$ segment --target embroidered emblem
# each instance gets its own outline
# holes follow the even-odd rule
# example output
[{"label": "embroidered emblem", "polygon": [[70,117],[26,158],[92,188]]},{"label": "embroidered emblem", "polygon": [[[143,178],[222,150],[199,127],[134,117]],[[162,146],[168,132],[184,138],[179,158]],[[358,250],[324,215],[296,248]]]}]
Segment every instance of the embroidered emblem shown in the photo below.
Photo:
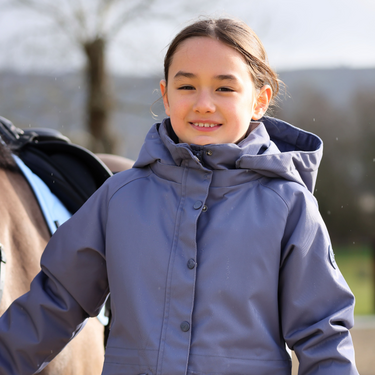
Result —
[{"label": "embroidered emblem", "polygon": [[336,262],[334,253],[332,248],[330,244],[329,247],[329,259],[331,264],[334,269],[338,268],[337,267],[337,263]]}]

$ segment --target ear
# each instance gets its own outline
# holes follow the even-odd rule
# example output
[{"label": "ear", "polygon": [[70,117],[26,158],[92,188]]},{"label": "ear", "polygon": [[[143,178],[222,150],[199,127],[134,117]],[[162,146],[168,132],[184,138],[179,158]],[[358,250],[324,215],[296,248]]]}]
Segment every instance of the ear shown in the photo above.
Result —
[{"label": "ear", "polygon": [[266,85],[261,88],[254,105],[254,109],[252,119],[254,120],[258,120],[263,117],[267,110],[269,106],[272,96],[272,90],[270,86]]},{"label": "ear", "polygon": [[164,79],[160,81],[160,89],[162,96],[164,106],[166,115],[169,116],[170,116],[170,111],[168,99],[167,90],[167,84],[165,80]]}]

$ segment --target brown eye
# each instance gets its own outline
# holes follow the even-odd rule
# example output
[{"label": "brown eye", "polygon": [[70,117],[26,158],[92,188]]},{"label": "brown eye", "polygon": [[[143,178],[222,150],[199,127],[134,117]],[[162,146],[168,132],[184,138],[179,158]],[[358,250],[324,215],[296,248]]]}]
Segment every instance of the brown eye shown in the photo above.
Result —
[{"label": "brown eye", "polygon": [[231,92],[235,91],[227,87],[221,87],[217,89],[217,91],[222,92]]},{"label": "brown eye", "polygon": [[180,87],[179,86],[178,90],[193,90],[196,89],[192,86],[188,85],[185,85]]}]

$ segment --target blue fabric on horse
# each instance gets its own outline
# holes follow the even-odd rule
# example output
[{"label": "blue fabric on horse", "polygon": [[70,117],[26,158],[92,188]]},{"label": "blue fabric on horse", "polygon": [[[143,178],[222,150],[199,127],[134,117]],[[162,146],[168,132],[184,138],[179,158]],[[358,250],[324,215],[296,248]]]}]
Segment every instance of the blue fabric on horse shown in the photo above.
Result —
[{"label": "blue fabric on horse", "polygon": [[35,174],[26,166],[20,158],[15,155],[13,155],[16,162],[32,189],[37,199],[41,209],[50,231],[52,235],[56,231],[57,227],[61,225],[72,216],[71,214],[61,202],[50,190],[46,184]]}]

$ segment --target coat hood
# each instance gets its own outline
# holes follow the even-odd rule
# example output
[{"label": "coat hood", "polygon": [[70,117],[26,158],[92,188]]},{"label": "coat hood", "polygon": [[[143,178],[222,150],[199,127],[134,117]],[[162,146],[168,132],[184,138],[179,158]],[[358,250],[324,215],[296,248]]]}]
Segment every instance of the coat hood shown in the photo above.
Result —
[{"label": "coat hood", "polygon": [[[214,144],[202,146],[179,143],[177,138],[171,126],[170,119],[166,118],[160,123],[153,125],[146,138],[138,159],[133,167],[145,167],[158,161],[163,164],[180,166],[184,160],[190,160],[198,161],[197,167],[213,170],[233,170],[233,169],[250,171],[259,175],[274,178],[280,178],[296,182],[306,187],[310,192],[314,192],[318,169],[322,156],[323,145],[322,141],[318,136],[298,128],[278,119],[264,116],[260,121],[251,122],[247,136],[237,144]],[[210,158],[203,157],[209,152]]]}]

